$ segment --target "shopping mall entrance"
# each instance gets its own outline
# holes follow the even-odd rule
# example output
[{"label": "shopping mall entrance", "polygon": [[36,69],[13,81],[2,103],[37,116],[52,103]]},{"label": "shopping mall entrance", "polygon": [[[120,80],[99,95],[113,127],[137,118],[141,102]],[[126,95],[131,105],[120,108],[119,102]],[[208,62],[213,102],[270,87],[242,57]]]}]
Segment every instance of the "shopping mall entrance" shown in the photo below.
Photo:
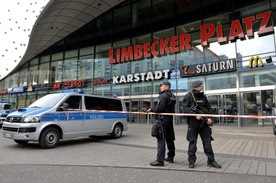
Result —
[{"label": "shopping mall entrance", "polygon": [[[241,92],[239,97],[237,93],[217,94],[208,95],[208,99],[211,105],[214,110],[214,114],[227,115],[236,115],[239,113],[240,115],[261,116],[271,116],[272,110],[271,105],[275,99],[273,100],[273,96],[275,98],[275,90],[268,89],[268,90],[249,91]],[[216,124],[223,125],[246,126],[271,126],[271,119],[243,118],[231,118],[219,117],[214,119]]]},{"label": "shopping mall entrance", "polygon": [[[248,91],[244,91],[240,92],[240,96],[237,92],[217,94],[207,94],[208,99],[213,109],[213,114],[224,115],[237,115],[264,116],[271,116],[272,111],[271,104],[276,102],[275,95],[275,90],[271,89],[266,90]],[[240,118],[234,117],[229,118],[225,117],[215,117],[214,120],[215,125],[248,126],[271,126],[271,121],[272,120],[268,119]],[[142,96],[135,98],[125,99],[128,111],[137,112],[144,112],[148,109],[156,104],[158,100],[158,95],[154,96]],[[151,124],[154,120],[152,115],[136,113],[137,114],[128,114],[128,121],[131,123]],[[176,113],[183,113],[182,107],[183,95],[177,97],[176,108]],[[186,124],[186,118],[183,116],[175,116],[174,120],[174,124]]]},{"label": "shopping mall entrance", "polygon": [[127,109],[129,112],[136,112],[138,113],[132,113],[128,114],[128,122],[131,123],[148,123],[148,115],[146,114],[140,114],[139,112],[144,112],[151,107],[151,98],[144,98],[140,99],[128,99],[130,100],[126,101]]},{"label": "shopping mall entrance", "polygon": [[[217,94],[215,95],[208,95],[208,99],[213,109],[214,114],[223,115],[235,115],[238,113],[237,94]],[[214,123],[216,123],[220,125],[231,125],[238,126],[238,118],[229,118],[221,117],[218,117],[214,118]]]},{"label": "shopping mall entrance", "polygon": [[[245,92],[241,93],[241,114],[247,115],[260,116],[271,116],[272,110],[271,105],[275,99],[273,100],[273,96],[275,98],[275,91],[273,90],[263,90],[259,91],[255,91]],[[269,119],[260,119],[248,118],[242,120],[242,126],[266,126],[271,125],[271,120]]]}]

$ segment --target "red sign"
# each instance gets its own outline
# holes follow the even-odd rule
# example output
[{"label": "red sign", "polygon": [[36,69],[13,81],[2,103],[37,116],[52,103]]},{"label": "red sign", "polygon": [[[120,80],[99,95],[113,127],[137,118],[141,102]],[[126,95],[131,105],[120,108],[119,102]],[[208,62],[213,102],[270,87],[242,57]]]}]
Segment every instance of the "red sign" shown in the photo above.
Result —
[{"label": "red sign", "polygon": [[93,81],[93,85],[106,84],[110,81],[105,79],[99,78],[95,78]]},{"label": "red sign", "polygon": [[54,82],[53,89],[60,89],[61,87],[61,82],[56,82],[55,84]]},{"label": "red sign", "polygon": [[2,89],[4,90],[0,90],[0,94],[7,94],[8,92],[8,90],[6,89]]},{"label": "red sign", "polygon": [[228,38],[223,36],[223,25],[219,25],[215,26],[214,24],[205,24],[200,27],[201,37],[201,45],[204,46],[208,46],[208,38],[209,38],[213,37],[217,32],[217,37],[218,43],[225,43],[228,41],[235,41],[237,38],[242,40],[245,39],[245,33],[248,37],[252,37],[254,36],[253,31],[253,24],[255,20],[261,21],[260,22],[260,26],[258,31],[258,35],[260,35],[268,33],[274,33],[273,26],[268,26],[268,23],[271,16],[271,11],[268,12],[262,13],[255,16],[252,16],[241,19],[243,24],[244,22],[246,34],[243,30],[240,20],[236,20],[232,21]]},{"label": "red sign", "polygon": [[[181,34],[168,38],[156,40],[153,42],[148,42],[140,45],[136,45],[118,49],[114,49],[112,46],[109,50],[109,60],[110,64],[114,64],[127,62],[146,58],[150,58],[153,56],[159,56],[179,52],[187,50],[192,49],[190,42],[191,38],[190,34]],[[201,44],[203,47],[208,46],[208,39],[213,37],[216,33],[218,43],[227,43],[227,41],[234,41],[237,39],[245,40],[245,34],[249,37],[253,37],[253,24],[259,21],[260,23],[258,35],[264,35],[274,33],[273,25],[268,25],[272,12],[268,10],[268,12],[261,13],[254,16],[246,17],[240,20],[236,20],[232,21],[228,37],[223,36],[223,24],[216,25],[212,24],[205,24],[200,27]],[[243,23],[245,27],[245,31],[243,31],[242,25]]]},{"label": "red sign", "polygon": [[63,83],[63,84],[62,86],[61,82],[58,82],[54,83],[53,88],[54,89],[59,89],[63,86],[64,89],[77,88],[84,87],[85,85],[85,80],[74,80],[72,81],[67,81]]},{"label": "red sign", "polygon": [[[111,47],[109,50],[109,62],[112,64],[121,63],[130,61],[134,60],[138,60],[144,58],[150,58],[152,55],[157,56],[176,52],[183,51],[191,49],[190,42],[190,35],[188,34],[182,34],[180,35],[179,35],[164,39],[156,40],[151,44],[150,42],[145,43],[142,45],[128,46],[130,47],[115,50]],[[159,47],[159,51],[155,49],[158,45]],[[116,53],[115,55],[113,54]]]}]

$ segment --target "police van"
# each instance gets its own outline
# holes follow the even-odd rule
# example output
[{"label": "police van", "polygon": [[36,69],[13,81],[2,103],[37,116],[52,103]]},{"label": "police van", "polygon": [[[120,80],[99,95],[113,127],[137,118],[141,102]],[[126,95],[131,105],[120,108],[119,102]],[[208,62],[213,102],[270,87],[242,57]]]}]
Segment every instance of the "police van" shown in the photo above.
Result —
[{"label": "police van", "polygon": [[37,141],[42,148],[52,148],[56,147],[61,139],[69,139],[79,137],[84,137],[109,134],[114,138],[121,138],[122,132],[128,129],[127,122],[126,106],[124,100],[117,98],[97,96],[95,95],[83,94],[82,90],[78,89],[79,90],[68,91],[59,93],[49,94],[39,99],[26,108],[19,109],[15,112],[12,113],[7,116],[2,128],[3,136],[6,138],[12,139],[19,144],[26,144],[30,141]]}]

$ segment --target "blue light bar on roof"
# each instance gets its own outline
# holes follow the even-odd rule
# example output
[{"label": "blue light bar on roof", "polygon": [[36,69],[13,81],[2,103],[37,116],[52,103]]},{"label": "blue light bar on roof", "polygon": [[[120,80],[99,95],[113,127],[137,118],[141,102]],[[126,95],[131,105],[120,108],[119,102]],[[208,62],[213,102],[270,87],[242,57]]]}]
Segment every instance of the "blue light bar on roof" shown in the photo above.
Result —
[{"label": "blue light bar on roof", "polygon": [[67,89],[65,90],[59,90],[58,93],[70,93],[74,92],[83,94],[84,92],[84,90],[82,89]]}]

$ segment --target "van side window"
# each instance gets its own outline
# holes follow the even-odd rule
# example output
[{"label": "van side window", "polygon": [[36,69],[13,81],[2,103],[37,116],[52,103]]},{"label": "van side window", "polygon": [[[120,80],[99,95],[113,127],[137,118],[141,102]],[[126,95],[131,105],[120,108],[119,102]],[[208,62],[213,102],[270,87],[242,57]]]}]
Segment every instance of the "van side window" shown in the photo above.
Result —
[{"label": "van side window", "polygon": [[118,111],[122,111],[122,105],[120,100],[112,99],[101,98],[95,97],[85,96],[85,105],[87,110],[105,110]]},{"label": "van side window", "polygon": [[81,110],[82,108],[81,96],[71,96],[63,103],[67,103],[68,105],[68,110],[72,109],[75,110]]}]

